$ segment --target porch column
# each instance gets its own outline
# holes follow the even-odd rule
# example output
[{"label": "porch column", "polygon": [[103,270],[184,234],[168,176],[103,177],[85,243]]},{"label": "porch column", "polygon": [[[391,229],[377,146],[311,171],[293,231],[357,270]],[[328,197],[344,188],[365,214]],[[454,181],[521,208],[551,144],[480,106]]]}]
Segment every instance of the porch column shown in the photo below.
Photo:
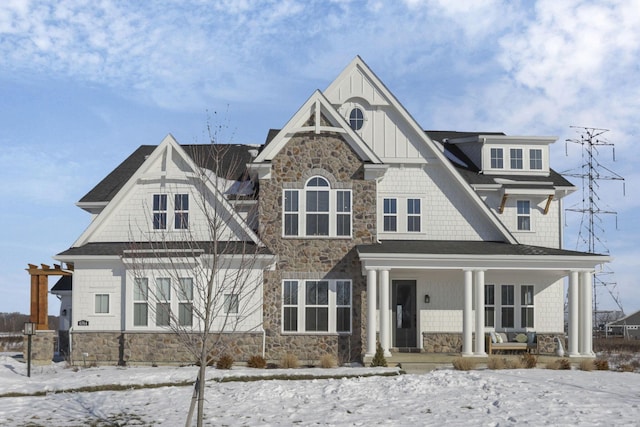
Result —
[{"label": "porch column", "polygon": [[367,345],[366,356],[374,356],[376,349],[376,310],[377,288],[377,273],[375,269],[367,270]]},{"label": "porch column", "polygon": [[473,334],[472,313],[473,308],[472,304],[473,288],[473,272],[470,270],[464,270],[464,296],[463,319],[463,339],[462,356],[469,356],[473,355],[472,332]]},{"label": "porch column", "polygon": [[475,298],[475,323],[476,321],[475,330],[475,356],[479,356],[481,357],[486,356],[484,336],[484,304],[485,306],[484,297],[484,270],[475,271],[475,289],[476,293]]},{"label": "porch column", "polygon": [[390,336],[390,306],[389,293],[390,295],[389,286],[389,270],[380,270],[380,341],[386,358],[392,356],[389,350],[391,341]]},{"label": "porch column", "polygon": [[593,328],[592,319],[593,315],[592,308],[592,291],[593,281],[592,272],[588,271],[584,271],[580,273],[580,313],[581,335],[580,350],[581,356],[594,356],[592,349],[592,340]]},{"label": "porch column", "polygon": [[568,326],[569,340],[568,347],[569,357],[576,357],[580,355],[579,342],[580,333],[579,324],[579,275],[578,271],[571,271],[569,278],[569,288],[568,297],[569,313]]}]

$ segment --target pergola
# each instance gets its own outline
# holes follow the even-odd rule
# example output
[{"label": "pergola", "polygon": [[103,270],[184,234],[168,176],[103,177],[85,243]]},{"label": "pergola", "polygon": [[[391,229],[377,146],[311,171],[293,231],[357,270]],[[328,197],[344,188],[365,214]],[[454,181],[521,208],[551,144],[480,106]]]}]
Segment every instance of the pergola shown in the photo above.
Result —
[{"label": "pergola", "polygon": [[36,324],[36,330],[48,330],[48,276],[68,276],[72,275],[73,266],[67,265],[67,270],[63,270],[60,265],[55,264],[52,269],[49,265],[43,264],[39,267],[33,264],[28,264],[27,270],[31,277],[30,321]]}]

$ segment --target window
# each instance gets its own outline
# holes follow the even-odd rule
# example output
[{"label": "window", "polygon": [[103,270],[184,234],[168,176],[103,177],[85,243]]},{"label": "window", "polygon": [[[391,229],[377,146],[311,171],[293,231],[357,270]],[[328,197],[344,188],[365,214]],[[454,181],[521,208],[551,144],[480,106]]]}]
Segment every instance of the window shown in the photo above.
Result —
[{"label": "window", "polygon": [[156,326],[170,326],[171,308],[171,283],[169,278],[158,278],[156,281],[156,293],[155,297],[156,301]]},{"label": "window", "polygon": [[351,332],[351,283],[348,281],[336,281],[336,332]]},{"label": "window", "polygon": [[336,206],[336,234],[339,236],[349,236],[351,233],[351,195],[350,191],[337,191],[336,194],[337,199]]},{"label": "window", "polygon": [[175,203],[174,207],[175,215],[175,223],[174,227],[176,230],[181,229],[188,229],[189,220],[188,222],[189,199],[188,194],[175,194]]},{"label": "window", "polygon": [[407,199],[407,232],[421,232],[421,209],[420,207],[421,203],[421,199]]},{"label": "window", "polygon": [[239,310],[239,298],[238,294],[225,294],[224,296],[223,309],[225,314],[238,314]]},{"label": "window", "polygon": [[193,279],[189,278],[180,278],[178,288],[178,298],[179,302],[178,307],[178,324],[181,326],[193,326]]},{"label": "window", "polygon": [[490,152],[491,158],[491,168],[494,169],[501,169],[504,167],[503,162],[503,149],[501,148],[491,148]]},{"label": "window", "polygon": [[351,282],[347,280],[284,280],[283,285],[283,332],[294,332],[347,333],[351,332],[351,298]]},{"label": "window", "polygon": [[521,307],[520,326],[523,328],[534,328],[534,287],[531,285],[522,285],[521,288],[521,299],[520,303]]},{"label": "window", "polygon": [[383,204],[383,227],[384,231],[394,232],[397,231],[397,199],[384,199]]},{"label": "window", "polygon": [[485,302],[485,327],[495,328],[495,285],[491,284],[487,284],[484,289],[485,294],[484,298]]},{"label": "window", "polygon": [[166,229],[167,211],[167,194],[157,194],[153,196],[153,229]]},{"label": "window", "polygon": [[517,200],[517,230],[522,231],[527,231],[531,230],[531,222],[530,205],[530,201],[526,200]]},{"label": "window", "polygon": [[501,328],[513,328],[515,324],[514,313],[514,285],[501,285]]},{"label": "window", "polygon": [[329,185],[325,179],[318,177],[314,177],[307,183],[306,200],[306,236],[329,236],[329,193],[328,189]]},{"label": "window", "polygon": [[148,278],[136,278],[134,282],[133,296],[134,306],[133,304],[134,311],[133,316],[134,326],[148,326]]},{"label": "window", "polygon": [[530,161],[530,169],[535,170],[541,170],[542,168],[542,150],[540,149],[532,149],[529,151]]},{"label": "window", "polygon": [[512,149],[514,148],[510,149],[510,161],[511,169],[523,169],[523,150],[521,149]]},{"label": "window", "polygon": [[297,190],[285,190],[284,195],[284,236],[298,236],[298,222],[299,214],[298,216],[299,206],[298,200],[299,194]]},{"label": "window", "polygon": [[95,294],[95,313],[98,314],[108,314],[109,312],[109,294]]},{"label": "window", "polygon": [[362,110],[361,109],[356,107],[351,110],[349,117],[349,122],[352,129],[357,131],[361,129],[364,124],[364,115]]},{"label": "window", "polygon": [[298,331],[298,326],[297,320],[298,318],[298,281],[285,281],[283,284],[283,331]]},{"label": "window", "polygon": [[328,331],[328,307],[329,303],[328,298],[329,285],[328,281],[306,281],[305,316],[305,331]]},{"label": "window", "polygon": [[351,235],[352,223],[352,195],[351,190],[341,190],[331,189],[329,182],[325,178],[319,177],[310,178],[303,190],[283,190],[283,236],[307,236],[311,237],[322,236],[330,237],[332,236],[347,237]]}]

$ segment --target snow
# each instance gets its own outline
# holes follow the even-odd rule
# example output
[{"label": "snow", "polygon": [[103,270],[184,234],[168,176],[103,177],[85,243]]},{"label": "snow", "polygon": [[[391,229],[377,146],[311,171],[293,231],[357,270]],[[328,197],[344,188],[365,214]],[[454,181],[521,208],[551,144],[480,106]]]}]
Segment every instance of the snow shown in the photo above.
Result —
[{"label": "snow", "polygon": [[[398,372],[395,368],[361,368],[265,370],[237,368],[227,372],[209,368],[206,396],[206,425],[335,425],[339,426],[376,425],[394,425],[503,426],[527,424],[536,425],[637,425],[640,415],[640,374],[607,371],[549,370],[540,368],[528,370],[475,370],[466,372],[444,369],[418,374],[340,378],[340,376]],[[26,377],[26,365],[8,353],[0,353],[0,397],[11,393],[31,394],[26,396],[0,398],[0,424],[4,426],[32,425],[55,426],[84,425],[136,425],[183,426],[194,387],[179,385],[195,378],[197,367],[110,367],[68,368],[63,362],[45,366],[32,366],[31,378]],[[281,380],[265,380],[242,382],[220,382],[212,380],[230,376],[299,375],[334,375],[335,379]],[[168,383],[179,384],[152,388],[85,392],[72,391],[81,387],[105,385],[133,386]]]}]

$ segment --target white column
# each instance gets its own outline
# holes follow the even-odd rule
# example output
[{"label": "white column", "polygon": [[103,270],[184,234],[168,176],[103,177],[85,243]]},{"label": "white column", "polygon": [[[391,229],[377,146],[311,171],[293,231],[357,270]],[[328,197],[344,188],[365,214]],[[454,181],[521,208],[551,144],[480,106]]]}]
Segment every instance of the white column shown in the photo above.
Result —
[{"label": "white column", "polygon": [[592,297],[593,277],[591,272],[587,271],[580,272],[580,297],[580,319],[582,330],[580,346],[580,352],[582,356],[594,356],[592,348],[593,320],[593,305]]},{"label": "white column", "polygon": [[389,350],[391,342],[390,331],[390,301],[389,297],[390,293],[389,284],[389,270],[381,270],[380,273],[380,341],[386,358],[392,356]]},{"label": "white column", "polygon": [[473,290],[473,272],[469,270],[464,270],[464,296],[463,319],[463,341],[462,356],[469,356],[473,355],[472,335],[473,331],[472,320],[473,300],[472,302]]},{"label": "white column", "polygon": [[579,317],[579,273],[576,271],[571,271],[569,277],[569,290],[568,295],[569,317],[568,322],[569,344],[568,353],[569,351],[569,357],[576,357],[580,355],[580,351],[579,344],[580,340]]},{"label": "white column", "polygon": [[366,356],[374,356],[376,349],[376,310],[377,288],[377,273],[375,269],[367,270],[367,345]]},{"label": "white column", "polygon": [[484,327],[484,304],[485,306],[484,297],[484,270],[479,270],[475,272],[475,293],[476,291],[475,300],[475,323],[476,321],[475,330],[475,356],[486,356],[485,348]]}]

